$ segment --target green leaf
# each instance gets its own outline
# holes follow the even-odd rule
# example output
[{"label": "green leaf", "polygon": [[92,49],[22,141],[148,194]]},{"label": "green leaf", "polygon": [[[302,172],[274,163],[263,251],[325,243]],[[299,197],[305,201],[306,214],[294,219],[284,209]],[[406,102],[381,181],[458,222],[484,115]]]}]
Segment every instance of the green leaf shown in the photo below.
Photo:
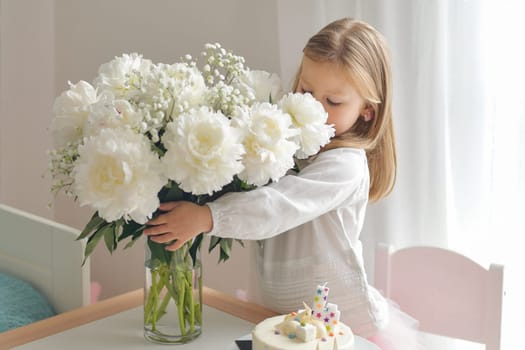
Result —
[{"label": "green leaf", "polygon": [[[233,243],[233,239],[229,238],[224,238],[213,236],[211,236],[210,241],[208,252],[210,253],[213,249],[219,246],[220,250],[219,255],[219,262],[225,261],[229,259],[231,255],[231,252]],[[238,238],[234,240],[239,243],[244,248],[244,242]]]},{"label": "green leaf", "polygon": [[224,254],[228,256],[228,258],[229,258],[231,254],[231,250],[232,244],[233,243],[232,239],[222,239],[220,243],[221,253],[221,255],[224,251]]},{"label": "green leaf", "polygon": [[230,256],[227,254],[221,249],[220,251],[219,262],[220,264],[220,262],[224,262],[228,260]]},{"label": "green leaf", "polygon": [[160,147],[161,146],[160,142],[159,145],[153,144],[151,148],[152,148],[152,152],[153,151],[159,155],[159,157],[162,157],[165,153],[166,152],[164,148]]},{"label": "green leaf", "polygon": [[90,236],[86,244],[84,255],[84,260],[82,264],[83,265],[88,257],[89,257],[102,237],[105,236],[106,232],[108,231],[112,231],[113,229],[111,224],[105,224],[107,225],[103,226],[96,231],[92,236]]},{"label": "green leaf", "polygon": [[164,194],[162,200],[163,202],[176,201],[183,200],[184,198],[184,193],[179,187],[176,183],[173,182],[172,181],[168,191]]},{"label": "green leaf", "polygon": [[81,233],[77,238],[77,240],[80,240],[85,238],[89,235],[94,231],[98,231],[104,224],[108,223],[98,215],[98,212],[95,212],[88,223],[85,227]]},{"label": "green leaf", "polygon": [[119,242],[130,236],[136,237],[141,235],[143,231],[146,227],[146,225],[140,224],[137,223],[133,221],[129,221],[129,222],[123,224],[122,227],[122,232],[118,238]]},{"label": "green leaf", "polygon": [[117,236],[120,225],[119,224],[119,220],[111,225],[111,229],[105,231],[104,236],[105,243],[108,250],[111,254],[116,249],[117,245]]},{"label": "green leaf", "polygon": [[174,253],[165,249],[165,244],[155,242],[148,238],[147,241],[148,247],[150,248],[151,256],[150,261],[151,267],[159,263],[165,263],[169,265],[173,254]]},{"label": "green leaf", "polygon": [[240,190],[243,191],[250,191],[256,188],[256,186],[254,185],[248,184],[247,182],[243,181],[240,184]]},{"label": "green leaf", "polygon": [[139,237],[141,236],[139,235],[137,236],[133,236],[131,240],[124,246],[124,249],[127,249],[131,247],[137,242]]},{"label": "green leaf", "polygon": [[193,265],[194,267],[196,263],[196,255],[201,246],[204,237],[203,233],[202,233],[195,237],[195,238],[192,243],[191,247],[189,249],[189,253],[192,259]]},{"label": "green leaf", "polygon": [[210,242],[208,252],[210,253],[220,242],[222,238],[215,236],[211,236],[210,238]]}]

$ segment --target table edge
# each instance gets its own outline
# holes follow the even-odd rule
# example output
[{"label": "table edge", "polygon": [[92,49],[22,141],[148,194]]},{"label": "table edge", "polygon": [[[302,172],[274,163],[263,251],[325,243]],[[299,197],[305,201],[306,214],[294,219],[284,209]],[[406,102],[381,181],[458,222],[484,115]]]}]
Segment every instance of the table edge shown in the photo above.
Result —
[{"label": "table edge", "polygon": [[[0,350],[7,349],[24,344],[86,324],[139,306],[143,305],[143,290],[142,288],[103,300],[99,302],[82,307],[21,327],[0,333]],[[203,287],[203,303],[216,309],[232,315],[244,320],[255,324],[268,317],[278,315],[273,311],[254,303],[244,301],[219,291],[208,287]]]}]

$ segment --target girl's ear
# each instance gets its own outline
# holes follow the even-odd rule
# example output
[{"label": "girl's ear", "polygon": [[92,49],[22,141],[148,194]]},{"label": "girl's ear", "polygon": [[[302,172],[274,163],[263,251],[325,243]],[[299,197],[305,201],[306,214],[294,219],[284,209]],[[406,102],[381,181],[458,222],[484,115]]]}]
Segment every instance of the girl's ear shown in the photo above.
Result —
[{"label": "girl's ear", "polygon": [[375,114],[374,110],[372,106],[368,104],[366,104],[364,108],[361,111],[360,116],[367,122],[373,120]]}]

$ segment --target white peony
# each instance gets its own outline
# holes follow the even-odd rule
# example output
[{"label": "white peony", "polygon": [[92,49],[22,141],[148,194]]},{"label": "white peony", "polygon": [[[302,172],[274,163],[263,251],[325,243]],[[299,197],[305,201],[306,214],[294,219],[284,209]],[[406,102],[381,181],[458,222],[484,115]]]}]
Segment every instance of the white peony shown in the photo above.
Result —
[{"label": "white peony", "polygon": [[202,107],[181,115],[167,125],[162,141],[167,150],[162,160],[167,176],[178,183],[181,189],[196,195],[213,193],[232,181],[235,174],[239,173],[242,169],[241,157],[243,153],[243,148],[240,142],[240,134],[237,129],[232,127],[229,119],[219,112],[214,112],[207,107]]},{"label": "white peony", "polygon": [[141,87],[143,80],[151,74],[151,69],[153,65],[152,61],[148,59],[144,59],[143,56],[136,53],[125,54],[99,66],[98,75],[94,82],[95,86],[103,91],[111,91],[117,98],[132,99],[141,94]]},{"label": "white peony", "polygon": [[104,129],[109,128],[115,129],[120,128],[129,128],[137,132],[142,132],[144,128],[142,121],[142,116],[128,101],[120,99],[118,100],[113,100],[111,95],[106,98],[101,98],[98,102],[91,105],[90,108],[90,112],[84,126],[84,137],[94,136]]},{"label": "white peony", "polygon": [[299,131],[297,138],[298,143],[300,147],[295,156],[301,160],[315,154],[320,150],[320,148],[329,142],[330,138],[334,136],[335,131],[332,125],[326,125],[328,115],[322,104],[318,101],[310,94],[288,93],[278,102],[283,111],[287,113],[292,117],[292,121],[294,125]]},{"label": "white peony", "polygon": [[281,80],[277,74],[273,74],[260,70],[248,70],[239,77],[239,87],[241,91],[251,99],[254,99],[258,102],[273,102],[277,101],[282,97]]},{"label": "white peony", "polygon": [[290,116],[284,113],[274,105],[267,103],[259,103],[252,106],[250,110],[239,110],[235,117],[234,115],[233,122],[244,132],[243,139],[243,143],[246,152],[243,158],[244,170],[239,174],[239,178],[250,184],[261,186],[266,184],[271,180],[276,181],[285,174],[287,170],[293,167],[294,163],[293,156],[299,146],[288,139],[297,134],[296,130],[292,129],[292,122]]},{"label": "white peony", "polygon": [[145,223],[159,205],[158,193],[167,181],[162,175],[160,160],[156,154],[151,151],[151,147],[148,139],[128,129],[103,129],[97,135],[85,139],[85,143],[79,147],[79,157],[74,169],[74,190],[81,205],[89,205],[98,210],[99,215],[108,222],[120,219],[131,220],[141,224]]},{"label": "white peony", "polygon": [[53,109],[54,117],[51,124],[51,131],[55,148],[61,148],[66,147],[69,143],[74,144],[81,140],[83,135],[83,127],[89,114],[91,104],[97,102],[97,90],[91,85],[84,81],[80,81],[76,84],[70,84],[70,89],[65,91],[58,97],[54,101]]}]

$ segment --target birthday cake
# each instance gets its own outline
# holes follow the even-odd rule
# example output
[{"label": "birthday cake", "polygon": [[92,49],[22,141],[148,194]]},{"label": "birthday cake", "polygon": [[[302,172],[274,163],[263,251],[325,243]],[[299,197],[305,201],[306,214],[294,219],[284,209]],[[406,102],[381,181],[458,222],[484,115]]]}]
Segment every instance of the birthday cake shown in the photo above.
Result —
[{"label": "birthday cake", "polygon": [[257,324],[252,333],[252,350],[354,350],[354,336],[350,328],[339,321],[340,312],[335,304],[327,303],[328,288],[324,285],[317,287],[314,299],[313,308],[304,303],[304,309],[286,315],[282,315],[269,318]]}]

